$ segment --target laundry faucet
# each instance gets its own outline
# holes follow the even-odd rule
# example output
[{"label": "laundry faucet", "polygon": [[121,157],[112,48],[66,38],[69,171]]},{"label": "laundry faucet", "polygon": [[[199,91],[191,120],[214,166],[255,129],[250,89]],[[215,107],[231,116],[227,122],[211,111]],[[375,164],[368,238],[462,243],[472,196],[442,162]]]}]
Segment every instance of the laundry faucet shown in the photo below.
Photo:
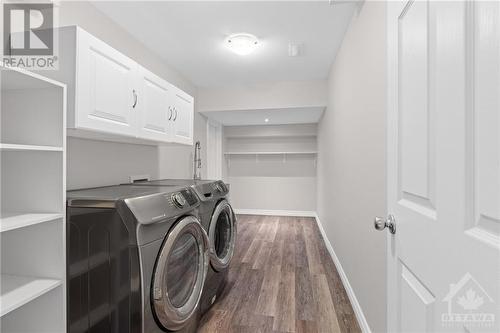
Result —
[{"label": "laundry faucet", "polygon": [[201,172],[201,162],[202,164],[201,157],[201,146],[200,141],[195,142],[193,168],[193,180],[197,180],[201,179],[201,175],[200,170]]}]

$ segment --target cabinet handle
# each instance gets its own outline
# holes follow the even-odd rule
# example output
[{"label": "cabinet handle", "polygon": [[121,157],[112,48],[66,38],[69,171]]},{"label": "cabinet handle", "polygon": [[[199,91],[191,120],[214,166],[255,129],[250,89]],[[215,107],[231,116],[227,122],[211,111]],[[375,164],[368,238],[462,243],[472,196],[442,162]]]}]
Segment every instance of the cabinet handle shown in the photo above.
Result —
[{"label": "cabinet handle", "polygon": [[138,97],[136,92],[134,88],[133,93],[134,98],[134,102],[132,106],[134,108],[135,108],[138,102]]},{"label": "cabinet handle", "polygon": [[173,120],[174,121],[176,121],[178,113],[177,114],[177,110],[174,106],[175,116]]},{"label": "cabinet handle", "polygon": [[168,120],[170,121],[172,118],[172,107],[169,106],[169,115]]}]

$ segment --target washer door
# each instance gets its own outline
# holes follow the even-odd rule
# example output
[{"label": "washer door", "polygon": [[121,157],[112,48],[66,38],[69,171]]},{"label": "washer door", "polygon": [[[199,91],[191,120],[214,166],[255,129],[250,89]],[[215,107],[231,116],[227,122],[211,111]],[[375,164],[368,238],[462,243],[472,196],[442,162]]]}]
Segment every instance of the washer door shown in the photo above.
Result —
[{"label": "washer door", "polygon": [[212,216],[209,229],[209,234],[210,254],[212,267],[217,271],[223,270],[228,267],[233,256],[236,239],[236,222],[234,214],[228,200],[222,200],[217,205]]},{"label": "washer door", "polygon": [[161,249],[154,269],[151,295],[153,312],[157,320],[165,329],[174,331],[182,328],[195,312],[199,303],[205,281],[208,265],[208,238],[198,219],[193,216],[189,216],[181,219],[167,235]]}]

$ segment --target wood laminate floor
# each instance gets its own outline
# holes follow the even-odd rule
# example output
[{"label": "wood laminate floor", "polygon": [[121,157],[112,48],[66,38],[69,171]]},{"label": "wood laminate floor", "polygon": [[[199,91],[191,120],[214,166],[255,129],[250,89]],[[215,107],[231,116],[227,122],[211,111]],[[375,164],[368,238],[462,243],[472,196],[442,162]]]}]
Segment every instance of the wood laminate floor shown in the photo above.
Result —
[{"label": "wood laminate floor", "polygon": [[354,313],[337,271],[313,218],[260,216],[240,215],[238,219],[238,238],[234,257],[230,267],[228,283],[222,296],[202,319],[199,332],[309,332],[313,333],[340,332],[361,332]]}]

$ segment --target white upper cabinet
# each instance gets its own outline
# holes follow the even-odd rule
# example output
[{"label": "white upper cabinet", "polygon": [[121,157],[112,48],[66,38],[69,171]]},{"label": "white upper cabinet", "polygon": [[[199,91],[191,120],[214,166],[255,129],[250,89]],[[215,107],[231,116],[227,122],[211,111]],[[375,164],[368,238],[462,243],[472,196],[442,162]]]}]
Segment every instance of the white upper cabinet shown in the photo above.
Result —
[{"label": "white upper cabinet", "polygon": [[95,37],[85,32],[78,35],[78,47],[76,79],[77,81],[75,94],[76,98],[75,106],[76,112],[75,127],[85,128],[110,133],[125,135],[135,135],[137,131],[135,112],[137,105],[136,73],[138,68],[138,64]]},{"label": "white upper cabinet", "polygon": [[140,84],[138,92],[139,98],[137,104],[137,115],[139,128],[138,137],[148,139],[163,141],[169,141],[171,138],[171,131],[169,119],[172,117],[172,109],[170,96],[173,88],[169,83],[140,66],[139,71],[139,76]]},{"label": "white upper cabinet", "polygon": [[194,98],[182,91],[107,44],[77,26],[59,28],[59,71],[46,71],[48,76],[68,84],[68,135],[102,140],[144,143],[149,144],[168,143],[193,144]]},{"label": "white upper cabinet", "polygon": [[173,115],[171,120],[172,126],[173,139],[175,142],[192,145],[193,141],[194,105],[194,101],[192,97],[184,92],[176,88],[174,88],[172,92],[172,97]]}]

